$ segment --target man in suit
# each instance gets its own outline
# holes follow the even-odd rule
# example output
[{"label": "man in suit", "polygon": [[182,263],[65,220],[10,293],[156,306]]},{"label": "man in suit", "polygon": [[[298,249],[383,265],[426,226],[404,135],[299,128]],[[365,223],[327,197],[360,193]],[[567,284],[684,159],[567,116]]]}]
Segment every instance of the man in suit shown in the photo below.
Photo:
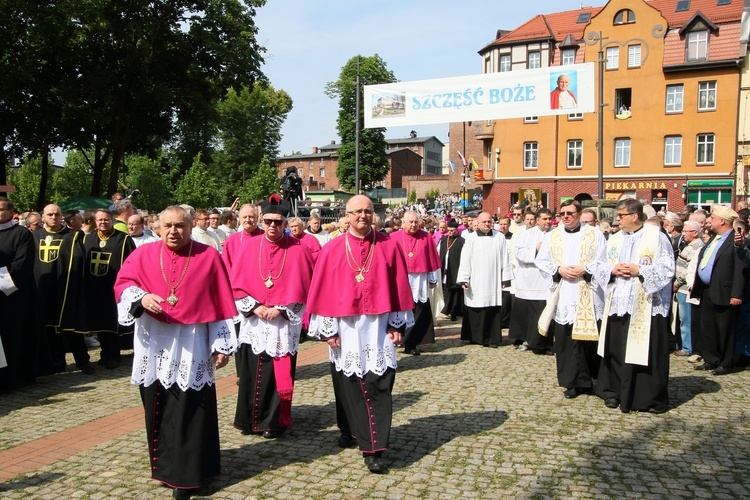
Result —
[{"label": "man in suit", "polygon": [[733,221],[739,216],[731,208],[714,204],[708,222],[716,235],[713,240],[702,249],[698,256],[698,268],[691,291],[691,297],[701,299],[701,322],[697,341],[705,363],[695,367],[696,370],[710,371],[714,375],[725,375],[732,372],[735,343],[735,325],[738,308],[741,304],[745,285],[743,269],[748,265],[741,261],[734,248]]}]

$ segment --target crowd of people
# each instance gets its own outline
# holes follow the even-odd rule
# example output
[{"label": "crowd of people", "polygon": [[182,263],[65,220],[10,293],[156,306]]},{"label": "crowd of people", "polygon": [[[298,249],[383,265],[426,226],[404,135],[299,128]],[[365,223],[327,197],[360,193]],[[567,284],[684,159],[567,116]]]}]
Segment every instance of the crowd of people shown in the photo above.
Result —
[{"label": "crowd of people", "polygon": [[392,417],[392,397],[399,346],[406,355],[422,355],[422,346],[434,343],[434,320],[461,321],[461,341],[489,348],[502,346],[504,330],[516,350],[555,357],[558,382],[566,399],[594,393],[608,408],[659,413],[668,411],[669,357],[695,362],[695,369],[722,377],[748,364],[750,353],[750,280],[747,205],[661,214],[635,200],[619,201],[613,219],[599,221],[597,212],[568,199],[555,212],[547,208],[515,205],[504,215],[481,212],[475,219],[453,211],[435,215],[416,203],[376,213],[371,199],[360,195],[350,198],[343,218],[326,225],[314,209],[306,221],[293,216],[291,203],[275,195],[265,202],[232,207],[224,211],[170,205],[158,215],[136,210],[131,199],[113,197],[113,209],[63,213],[58,205],[48,204],[41,213],[16,214],[12,202],[0,197],[0,382],[5,391],[66,369],[66,352],[72,353],[77,368],[87,377],[96,373],[87,348],[101,346],[99,365],[109,370],[122,364],[122,350],[134,350],[131,382],[139,387],[145,411],[152,477],[171,487],[175,498],[186,498],[221,470],[214,371],[235,358],[239,387],[233,426],[240,432],[275,440],[293,425],[292,406],[298,346],[306,336],[328,343],[340,447],[359,447],[368,471],[384,474]]}]

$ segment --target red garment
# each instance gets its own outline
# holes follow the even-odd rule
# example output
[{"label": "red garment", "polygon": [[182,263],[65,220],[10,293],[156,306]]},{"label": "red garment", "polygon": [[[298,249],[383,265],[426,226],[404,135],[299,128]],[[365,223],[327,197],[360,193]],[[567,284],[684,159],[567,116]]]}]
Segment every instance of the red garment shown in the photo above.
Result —
[{"label": "red garment", "polygon": [[[230,274],[234,298],[238,299],[249,296],[266,306],[287,305],[293,303],[306,303],[314,265],[311,255],[300,241],[289,235],[283,235],[278,243],[270,242],[265,236],[250,239],[249,243],[243,245],[240,249],[236,260],[243,265],[233,267]],[[265,283],[270,273],[273,280],[273,287],[267,287]]]},{"label": "red garment", "polygon": [[317,260],[317,259],[322,247],[318,240],[315,237],[303,232],[300,238],[293,236],[291,236],[301,242],[303,246],[307,247],[311,254],[313,259],[314,264]]},{"label": "red garment", "polygon": [[[330,317],[340,317],[367,314],[375,315],[384,313],[411,310],[414,308],[405,260],[399,244],[384,233],[370,231],[366,237],[361,239],[349,233],[333,239],[324,246],[317,261],[308,297],[307,309],[310,313]],[[363,273],[364,280],[359,282],[355,279],[359,272],[357,268],[362,265],[369,253],[374,236],[375,247],[369,271]],[[349,241],[350,253],[347,257],[346,241]]]},{"label": "red garment", "polygon": [[[559,101],[559,97],[562,92],[558,87],[551,92],[550,97],[550,101],[551,109],[560,109]],[[571,91],[567,91],[576,103],[577,105],[577,100],[575,96]]]},{"label": "red garment", "polygon": [[[409,273],[423,273],[435,271],[441,268],[441,262],[436,247],[433,243],[431,235],[423,230],[419,230],[412,236],[403,229],[391,234],[391,239],[395,240],[401,247],[403,253],[407,264],[407,269]],[[411,252],[413,257],[408,257]]]},{"label": "red garment", "polygon": [[249,234],[242,230],[228,236],[225,242],[221,255],[227,270],[227,271],[231,272],[232,264],[235,260],[240,248],[246,244],[256,236],[258,236],[265,233],[262,228],[256,226],[255,230]]},{"label": "red garment", "polygon": [[[191,244],[187,244],[175,253],[160,241],[143,246],[128,256],[118,274],[114,288],[117,301],[128,287],[135,286],[149,293],[153,293],[166,300],[160,304],[162,311],[159,315],[146,310],[146,313],[165,323],[194,324],[211,322],[231,318],[237,313],[227,272],[218,253],[213,248],[198,242],[192,241],[192,251],[189,264],[187,260]],[[171,286],[177,285],[175,296],[179,299],[173,307],[167,300],[171,292]],[[163,275],[167,275],[170,285],[165,282]],[[163,262],[163,274],[160,265],[160,256]],[[184,278],[179,282],[184,270]]]}]

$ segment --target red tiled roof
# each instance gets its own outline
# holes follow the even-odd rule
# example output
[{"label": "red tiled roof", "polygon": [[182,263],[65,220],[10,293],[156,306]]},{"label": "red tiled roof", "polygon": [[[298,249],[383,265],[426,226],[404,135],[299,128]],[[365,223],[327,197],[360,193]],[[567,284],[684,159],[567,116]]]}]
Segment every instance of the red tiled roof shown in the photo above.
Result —
[{"label": "red tiled roof", "polygon": [[562,41],[568,34],[572,34],[576,40],[580,40],[588,23],[577,23],[580,14],[590,13],[592,17],[600,11],[602,7],[585,7],[580,9],[549,14],[538,15],[486,46],[482,51],[492,46],[537,39],[553,39],[558,42]]},{"label": "red tiled roof", "polygon": [[[709,36],[708,51],[708,62],[735,60],[741,58],[739,41],[741,32],[741,23],[735,22],[736,23],[723,25],[716,34],[711,33]],[[686,64],[685,55],[686,41],[685,37],[681,37],[677,30],[671,30],[665,38],[664,45],[664,53],[663,66],[665,67]]]},{"label": "red tiled roof", "polygon": [[696,11],[700,11],[708,20],[715,24],[720,24],[730,22],[740,22],[743,9],[743,0],[732,0],[731,4],[719,6],[717,6],[717,0],[690,0],[689,8],[687,11],[675,12],[677,1],[673,0],[646,0],[648,4],[659,10],[668,23],[670,28],[680,28],[693,17]]}]

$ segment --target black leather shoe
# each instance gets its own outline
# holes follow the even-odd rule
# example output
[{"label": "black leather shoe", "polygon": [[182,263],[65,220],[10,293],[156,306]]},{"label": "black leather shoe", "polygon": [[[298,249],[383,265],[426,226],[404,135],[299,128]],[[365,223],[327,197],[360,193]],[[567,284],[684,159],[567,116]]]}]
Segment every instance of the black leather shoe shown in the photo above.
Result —
[{"label": "black leather shoe", "polygon": [[344,434],[341,434],[338,439],[338,446],[342,448],[347,448],[355,446],[357,443],[357,439],[352,436]]},{"label": "black leather shoe", "polygon": [[365,455],[364,460],[365,464],[371,473],[382,474],[387,473],[387,468],[382,458],[378,456],[372,455]]},{"label": "black leather shoe", "polygon": [[732,369],[722,366],[718,366],[718,367],[714,369],[711,373],[714,375],[718,376],[725,375],[732,373]]},{"label": "black leather shoe", "polygon": [[577,397],[581,394],[581,391],[577,388],[573,387],[575,388],[567,388],[564,392],[564,397],[567,399],[573,399]]},{"label": "black leather shoe", "polygon": [[665,408],[649,408],[648,412],[650,413],[657,414],[663,414],[667,412],[667,409]]},{"label": "black leather shoe", "polygon": [[192,490],[183,489],[175,488],[172,495],[174,499],[190,499],[192,495]]},{"label": "black leather shoe", "polygon": [[262,433],[262,437],[268,439],[274,439],[279,437],[284,431],[283,429],[279,430],[267,430]]},{"label": "black leather shoe", "polygon": [[716,366],[712,364],[703,362],[705,363],[702,364],[694,367],[694,370],[701,371],[711,371],[717,368],[716,367]]},{"label": "black leather shoe", "polygon": [[609,398],[605,399],[604,403],[607,408],[611,408],[613,409],[618,407],[619,406],[619,402],[616,398],[612,397],[613,398]]},{"label": "black leather shoe", "polygon": [[91,375],[95,374],[95,370],[92,364],[90,363],[86,363],[80,367],[80,369],[82,373],[87,375]]},{"label": "black leather shoe", "polygon": [[404,348],[404,353],[406,354],[410,354],[416,356],[418,356],[422,353],[415,347],[413,348]]}]

